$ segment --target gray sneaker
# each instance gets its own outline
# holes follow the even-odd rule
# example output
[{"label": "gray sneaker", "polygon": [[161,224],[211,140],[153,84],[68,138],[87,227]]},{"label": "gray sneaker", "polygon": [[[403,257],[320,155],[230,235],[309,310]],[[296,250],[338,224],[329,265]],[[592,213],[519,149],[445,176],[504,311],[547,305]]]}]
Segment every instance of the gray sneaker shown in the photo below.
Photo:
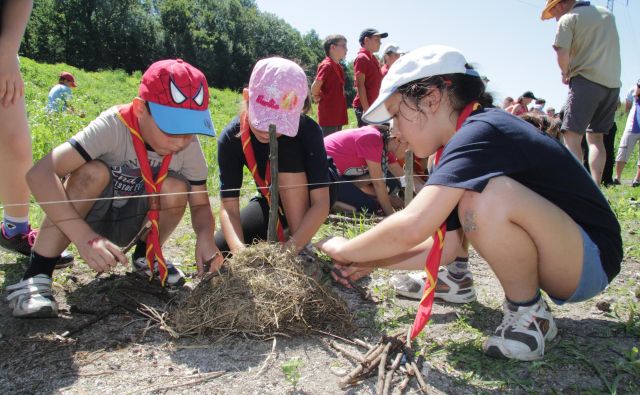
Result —
[{"label": "gray sneaker", "polygon": [[9,303],[9,307],[13,309],[12,316],[22,318],[54,318],[58,316],[58,306],[52,294],[52,279],[43,273],[5,288],[10,292],[6,298]]}]

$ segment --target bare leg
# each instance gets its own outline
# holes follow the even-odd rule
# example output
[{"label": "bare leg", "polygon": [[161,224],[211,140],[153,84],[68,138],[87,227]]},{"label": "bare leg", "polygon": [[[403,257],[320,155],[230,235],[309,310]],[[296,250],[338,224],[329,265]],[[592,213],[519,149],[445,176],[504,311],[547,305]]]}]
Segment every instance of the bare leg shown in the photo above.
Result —
[{"label": "bare leg", "polygon": [[[69,200],[88,199],[99,197],[110,180],[109,170],[101,161],[92,161],[86,163],[71,174],[65,185],[65,189]],[[46,215],[44,220],[37,236],[33,249],[40,255],[47,257],[53,257],[57,256],[69,245],[70,241]],[[72,203],[77,212],[84,218],[96,202],[92,201],[82,201]]]},{"label": "bare leg", "polygon": [[29,133],[26,115],[24,97],[20,97],[15,104],[6,108],[0,105],[0,157],[3,161],[0,179],[0,201],[5,205],[20,204],[20,206],[11,206],[4,209],[6,215],[14,217],[27,217],[29,212],[29,198],[30,192],[25,178],[27,171],[32,167],[32,157],[31,138]]},{"label": "bare leg", "polygon": [[600,185],[606,160],[606,152],[604,144],[604,134],[600,133],[587,133],[587,141],[589,145],[589,160],[591,175],[596,185]]},{"label": "bare leg", "polygon": [[582,164],[583,153],[581,145],[584,135],[568,130],[563,133],[565,146],[569,149],[576,159]]},{"label": "bare leg", "polygon": [[626,164],[626,162],[618,161],[616,163],[616,170],[615,168],[616,174],[616,180],[620,181],[623,170]]},{"label": "bare leg", "polygon": [[498,278],[508,299],[515,302],[532,300],[540,287],[555,297],[562,299],[568,298],[575,292],[582,272],[583,252],[582,238],[577,224],[561,209],[516,181],[507,177],[498,177],[491,180],[482,193],[466,192],[459,205],[459,215],[466,235],[473,246],[487,261]]}]

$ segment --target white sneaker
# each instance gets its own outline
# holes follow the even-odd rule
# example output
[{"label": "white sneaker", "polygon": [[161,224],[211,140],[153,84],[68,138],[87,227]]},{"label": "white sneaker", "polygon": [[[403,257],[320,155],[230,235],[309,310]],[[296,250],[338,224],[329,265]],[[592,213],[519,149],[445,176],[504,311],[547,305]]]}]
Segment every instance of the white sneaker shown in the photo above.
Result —
[{"label": "white sneaker", "polygon": [[[462,304],[472,302],[476,300],[476,292],[473,283],[473,274],[469,271],[465,272],[460,279],[450,274],[446,267],[440,267],[437,278],[436,288],[434,294],[434,299],[440,300],[444,302]],[[391,283],[398,295],[417,300],[421,299],[424,292],[426,281],[426,273],[422,272],[392,276]]]},{"label": "white sneaker", "polygon": [[9,303],[9,307],[13,309],[12,315],[15,317],[26,318],[46,318],[57,317],[58,313],[58,306],[52,294],[52,279],[43,273],[5,288],[10,292],[6,298]]},{"label": "white sneaker", "polygon": [[[184,285],[186,281],[184,273],[171,262],[167,258],[165,260],[167,267],[168,275],[166,281],[166,285],[173,287],[179,287]],[[133,260],[133,265],[135,269],[149,277],[151,276],[151,272],[149,268],[145,257],[141,257]],[[158,276],[159,272],[157,266],[157,262],[154,262],[154,276]]]},{"label": "white sneaker", "polygon": [[485,342],[483,346],[484,353],[490,356],[500,358],[507,358],[528,361],[540,359],[544,356],[545,342],[553,340],[557,334],[557,327],[545,301],[541,298],[536,304],[526,307],[516,306],[507,301],[503,303],[504,316],[502,322],[491,336]]}]

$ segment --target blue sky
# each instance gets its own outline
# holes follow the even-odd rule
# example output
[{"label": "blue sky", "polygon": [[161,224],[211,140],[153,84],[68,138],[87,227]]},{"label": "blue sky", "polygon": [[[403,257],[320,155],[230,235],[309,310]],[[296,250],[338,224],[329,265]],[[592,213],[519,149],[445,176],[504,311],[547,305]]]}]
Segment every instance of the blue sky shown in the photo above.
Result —
[{"label": "blue sky", "polygon": [[[358,37],[363,28],[371,27],[388,32],[389,36],[383,43],[393,42],[408,50],[430,44],[442,44],[457,47],[479,70],[490,79],[489,88],[499,100],[506,96],[516,97],[529,89],[537,96],[545,98],[548,105],[559,109],[566,99],[567,87],[561,83],[560,73],[552,46],[556,28],[556,20],[541,21],[540,16],[545,0],[364,0],[325,0],[318,2],[295,0],[256,0],[260,9],[277,15],[303,33],[313,29],[323,38],[330,34],[342,34],[347,37],[349,51],[347,57],[351,61],[355,56],[359,47]],[[640,0],[615,0],[614,13],[620,37],[622,56],[622,92],[626,92],[640,77]],[[593,4],[606,6],[606,0],[594,0]]]}]

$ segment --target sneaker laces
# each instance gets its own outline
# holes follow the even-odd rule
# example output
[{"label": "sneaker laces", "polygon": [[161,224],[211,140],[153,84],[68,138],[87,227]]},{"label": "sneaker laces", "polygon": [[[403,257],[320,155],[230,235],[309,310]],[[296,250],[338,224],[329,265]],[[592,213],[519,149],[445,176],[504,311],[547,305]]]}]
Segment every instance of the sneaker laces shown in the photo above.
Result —
[{"label": "sneaker laces", "polygon": [[501,323],[496,330],[501,332],[505,329],[510,328],[516,329],[516,325],[519,321],[525,309],[521,311],[518,307],[515,311],[511,310],[505,301],[504,315],[503,319]]}]

